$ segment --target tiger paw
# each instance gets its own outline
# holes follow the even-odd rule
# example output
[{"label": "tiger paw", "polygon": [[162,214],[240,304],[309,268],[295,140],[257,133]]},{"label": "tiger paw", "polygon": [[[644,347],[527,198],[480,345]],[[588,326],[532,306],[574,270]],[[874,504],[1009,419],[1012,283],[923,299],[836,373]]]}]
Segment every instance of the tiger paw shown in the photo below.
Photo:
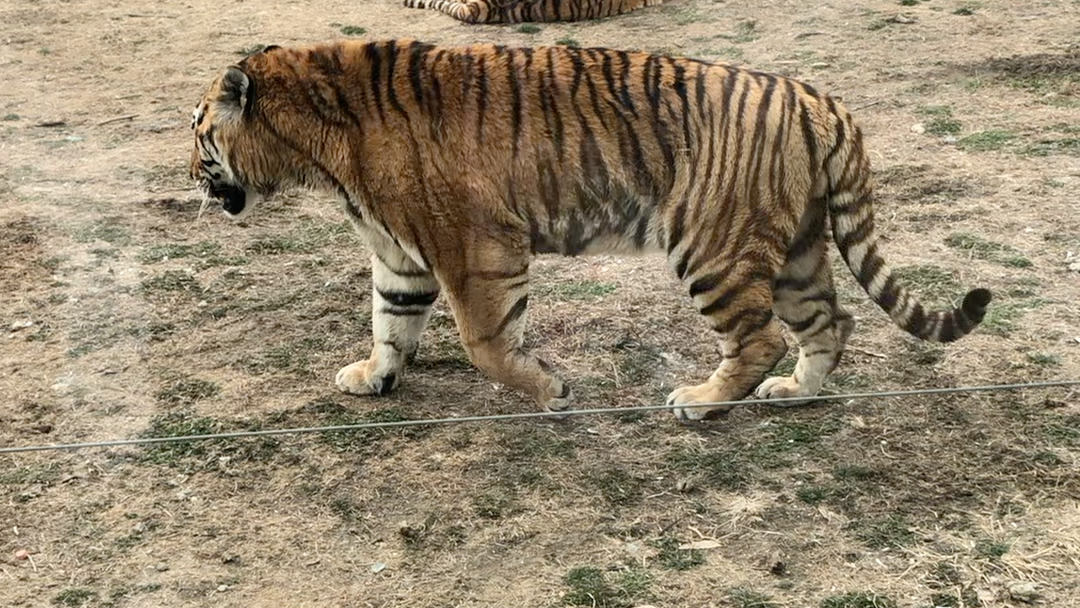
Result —
[{"label": "tiger paw", "polygon": [[[765,379],[755,390],[755,396],[760,399],[780,399],[810,397],[814,394],[804,385],[798,382],[794,376],[779,376]],[[803,405],[806,401],[785,401],[771,404],[780,407],[791,407]]]},{"label": "tiger paw", "polygon": [[[718,405],[710,403],[722,400],[716,386],[707,383],[694,386],[679,387],[670,394],[667,399],[667,406],[677,405],[681,407],[673,408],[673,413],[678,420],[683,422],[711,420],[725,415],[731,410],[731,405]],[[693,405],[697,403],[711,405]]]},{"label": "tiger paw", "polygon": [[[561,387],[555,396],[549,397],[541,402],[541,406],[545,411],[555,413],[564,412],[570,409],[572,405],[574,397],[573,393],[569,385],[562,381],[558,380],[561,384]],[[552,416],[552,418],[563,418],[566,416]]]},{"label": "tiger paw", "polygon": [[372,359],[352,363],[338,371],[335,379],[337,387],[344,393],[359,395],[385,395],[395,388],[400,374],[394,369],[379,370],[378,362]]}]

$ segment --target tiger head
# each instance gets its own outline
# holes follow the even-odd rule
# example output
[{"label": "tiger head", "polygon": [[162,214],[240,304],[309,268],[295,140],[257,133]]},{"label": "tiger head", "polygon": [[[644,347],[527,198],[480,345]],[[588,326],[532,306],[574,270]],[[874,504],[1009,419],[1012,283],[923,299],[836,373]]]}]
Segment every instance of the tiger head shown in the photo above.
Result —
[{"label": "tiger head", "polygon": [[195,133],[195,146],[191,157],[190,174],[207,198],[218,201],[230,216],[237,218],[292,179],[292,173],[303,164],[290,147],[282,144],[276,130],[266,116],[269,103],[257,97],[257,70],[265,71],[268,66],[267,58],[252,56],[237,65],[227,68],[211,85],[192,113],[192,127]]}]

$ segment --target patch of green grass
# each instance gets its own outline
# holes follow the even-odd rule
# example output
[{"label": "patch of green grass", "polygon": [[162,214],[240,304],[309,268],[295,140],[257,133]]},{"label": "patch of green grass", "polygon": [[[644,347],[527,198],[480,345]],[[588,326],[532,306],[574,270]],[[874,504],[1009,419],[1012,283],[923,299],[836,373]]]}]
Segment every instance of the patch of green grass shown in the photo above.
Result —
[{"label": "patch of green grass", "polygon": [[515,512],[516,508],[516,497],[508,492],[498,492],[496,493],[487,493],[476,496],[473,501],[473,505],[476,515],[481,518],[494,520],[501,519]]},{"label": "patch of green grass", "polygon": [[1016,329],[1017,322],[1024,313],[1042,306],[1045,302],[1036,298],[1020,298],[1011,300],[1001,298],[994,301],[988,309],[986,315],[979,327],[981,331],[992,335],[1007,336]]},{"label": "patch of green grass", "polygon": [[1026,352],[1026,357],[1031,363],[1045,367],[1053,367],[1060,366],[1062,363],[1061,357],[1055,354],[1039,352]]},{"label": "patch of green grass", "polygon": [[558,283],[547,285],[538,285],[536,292],[555,300],[568,301],[595,301],[613,293],[617,290],[617,285],[613,283],[585,280],[562,283]]},{"label": "patch of green grass", "polygon": [[[959,292],[962,287],[952,272],[938,266],[928,265],[917,265],[913,266],[903,266],[892,270],[896,280],[911,288],[923,298],[939,297],[943,294],[954,294]],[[932,305],[941,305],[944,301],[928,302]]]},{"label": "patch of green grass", "polygon": [[884,518],[856,522],[851,525],[856,537],[869,547],[876,549],[891,548],[901,548],[913,544],[917,539],[917,535],[911,527],[906,518],[900,515],[891,515]]},{"label": "patch of green grass", "polygon": [[928,116],[924,124],[927,133],[940,136],[949,135],[954,135],[960,132],[963,124],[952,116],[952,107],[945,105],[933,105],[931,106],[923,106],[917,109],[917,113]]},{"label": "patch of green grass", "polygon": [[306,374],[311,366],[311,354],[325,350],[327,342],[326,336],[316,335],[272,346],[236,363],[240,368],[254,374],[259,374],[271,371],[287,371],[299,374]]},{"label": "patch of green grass", "polygon": [[73,236],[74,240],[81,243],[91,243],[97,241],[103,241],[115,246],[127,246],[133,241],[131,235],[126,226],[121,225],[121,219],[111,218],[83,225],[75,229]]},{"label": "patch of green grass", "polygon": [[744,58],[744,50],[735,46],[727,46],[718,48],[709,47],[698,50],[693,53],[694,56],[707,58],[716,61],[738,61]]},{"label": "patch of green grass", "polygon": [[1042,430],[1048,441],[1057,446],[1065,446],[1070,447],[1080,445],[1080,415],[1074,413],[1073,415],[1055,416],[1044,422]]},{"label": "patch of green grass", "polygon": [[128,328],[126,332],[130,336],[145,340],[149,342],[157,342],[162,341],[175,332],[177,328],[173,323],[149,323],[145,325]]},{"label": "patch of green grass", "polygon": [[652,382],[661,366],[663,361],[658,348],[648,344],[643,344],[633,339],[627,338],[620,341],[614,345],[614,350],[619,356],[619,384],[624,385],[642,385]]},{"label": "patch of green grass", "polygon": [[10,113],[3,116],[0,120],[7,122],[20,120],[20,116],[14,113]]},{"label": "patch of green grass", "polygon": [[664,537],[650,544],[659,551],[653,559],[661,566],[667,570],[684,571],[692,569],[705,563],[706,561],[704,552],[699,549],[680,549],[681,542],[673,537]]},{"label": "patch of green grass", "polygon": [[924,125],[927,133],[940,136],[951,135],[958,134],[962,129],[962,124],[959,120],[949,117],[934,117],[927,120]]},{"label": "patch of green grass", "polygon": [[597,471],[590,475],[589,482],[598,489],[600,493],[609,504],[620,506],[628,506],[636,504],[644,497],[646,480],[635,476],[622,469],[613,467]]},{"label": "patch of green grass", "polygon": [[254,254],[263,255],[296,254],[311,253],[315,250],[312,244],[301,239],[278,236],[271,236],[257,239],[247,246],[247,251]]},{"label": "patch of green grass", "polygon": [[921,0],[899,0],[899,4],[902,6],[914,6],[919,4]]},{"label": "patch of green grass", "polygon": [[963,150],[973,152],[981,152],[1001,150],[1016,139],[1017,135],[1007,130],[995,129],[991,129],[972,133],[961,138],[957,142],[957,146]]},{"label": "patch of green grass", "polygon": [[180,270],[167,270],[162,273],[143,280],[140,284],[140,289],[147,294],[184,292],[192,294],[199,294],[204,291],[194,276],[187,272]]},{"label": "patch of green grass", "polygon": [[[166,413],[152,418],[149,426],[141,436],[146,437],[173,437],[193,435],[203,435],[221,432],[222,428],[221,422],[213,418],[197,416],[187,411]],[[156,464],[178,465],[182,459],[202,457],[206,455],[208,446],[206,441],[188,441],[183,442],[152,444],[146,447],[145,461]]]},{"label": "patch of green grass", "polygon": [[[430,432],[430,428],[416,426],[397,428],[363,428],[352,430],[330,431],[319,435],[321,441],[340,452],[370,453],[378,447],[383,440],[393,437],[412,439],[420,438]],[[334,426],[342,426],[358,424],[399,422],[411,419],[398,407],[387,407],[360,413],[354,412],[335,402],[327,400],[317,400],[304,408],[320,416],[319,424]]]},{"label": "patch of green grass", "polygon": [[220,251],[220,244],[212,242],[205,241],[194,244],[183,244],[179,243],[156,245],[144,249],[138,256],[139,261],[145,264],[157,263],[170,259],[177,259],[195,257],[207,257],[215,255]]},{"label": "patch of green grass", "polygon": [[810,505],[816,505],[824,501],[830,496],[832,492],[830,488],[823,486],[805,486],[800,488],[796,491],[796,495],[799,500]]},{"label": "patch of green grass", "polygon": [[1025,155],[1041,157],[1056,154],[1060,154],[1074,156],[1080,156],[1080,138],[1062,138],[1058,139],[1041,139],[1031,143],[1024,147],[1020,152]]},{"label": "patch of green grass", "polygon": [[350,494],[344,494],[336,497],[329,503],[330,509],[346,524],[351,524],[360,520],[364,512],[363,504],[358,503]]},{"label": "patch of green grass", "polygon": [[713,449],[682,448],[666,454],[666,459],[669,467],[685,476],[698,478],[701,484],[727,490],[736,490],[746,487],[753,472],[741,450],[724,451]]},{"label": "patch of green grass", "polygon": [[820,603],[821,608],[896,608],[896,603],[889,597],[876,594],[872,592],[863,591],[861,592],[851,592],[841,595],[829,597],[824,600]]},{"label": "patch of green grass", "polygon": [[975,14],[974,8],[967,6],[963,6],[954,10],[953,13],[954,15],[965,16],[970,16]]},{"label": "patch of green grass", "polygon": [[781,608],[781,605],[772,599],[769,595],[750,589],[741,587],[733,588],[728,591],[728,599],[731,605],[735,608]]},{"label": "patch of green grass", "polygon": [[407,549],[415,551],[426,549],[447,549],[457,547],[464,543],[467,537],[465,527],[458,525],[440,526],[441,515],[439,512],[431,512],[421,525],[406,525],[399,528],[398,534]]},{"label": "patch of green grass", "polygon": [[59,606],[68,606],[77,607],[84,606],[95,600],[98,596],[97,592],[91,589],[79,587],[65,589],[59,592],[52,600],[52,604]]},{"label": "patch of green grass", "polygon": [[556,40],[555,43],[557,45],[561,45],[571,47],[580,47],[580,43],[575,39],[571,37],[564,37]]},{"label": "patch of green grass", "polygon": [[358,26],[352,25],[345,25],[340,27],[340,31],[343,35],[350,36],[362,36],[367,32],[366,28]]},{"label": "patch of green grass", "polygon": [[155,397],[160,404],[171,408],[188,407],[202,400],[215,396],[220,392],[220,388],[216,383],[196,378],[180,377],[169,382],[156,393]]},{"label": "patch of green grass", "polygon": [[951,248],[970,253],[974,258],[987,260],[1003,266],[1017,268],[1026,268],[1033,265],[1031,261],[1010,245],[990,241],[976,235],[964,233],[955,233],[945,238],[944,243]]},{"label": "patch of green grass", "polygon": [[998,560],[1008,552],[1011,547],[1009,543],[1004,541],[986,538],[976,540],[974,550],[976,555],[980,558],[993,561]]},{"label": "patch of green grass", "polygon": [[57,480],[60,475],[58,465],[52,464],[45,464],[41,465],[27,465],[0,469],[0,486],[7,485],[48,484]]},{"label": "patch of green grass", "polygon": [[525,23],[520,25],[515,29],[520,33],[527,34],[536,34],[542,31],[541,27],[535,24],[529,23]]},{"label": "patch of green grass", "polygon": [[834,468],[832,472],[833,477],[838,481],[857,482],[871,480],[879,477],[880,473],[878,470],[858,464],[849,464],[845,465],[839,465]]},{"label": "patch of green grass", "polygon": [[563,582],[571,589],[562,597],[562,604],[572,606],[585,606],[593,608],[629,608],[650,599],[649,589],[652,584],[652,578],[647,571],[637,568],[632,568],[618,572],[605,572],[595,567],[580,567],[570,570],[563,578]]},{"label": "patch of green grass", "polygon": [[535,462],[550,459],[573,459],[576,455],[576,446],[573,440],[565,438],[558,434],[534,427],[513,427],[503,435],[498,443],[502,450],[502,457],[507,460],[519,462]]},{"label": "patch of green grass", "polygon": [[1057,467],[1065,464],[1067,462],[1056,453],[1051,451],[1043,450],[1033,453],[1031,456],[1031,461],[1038,465],[1046,467]]}]

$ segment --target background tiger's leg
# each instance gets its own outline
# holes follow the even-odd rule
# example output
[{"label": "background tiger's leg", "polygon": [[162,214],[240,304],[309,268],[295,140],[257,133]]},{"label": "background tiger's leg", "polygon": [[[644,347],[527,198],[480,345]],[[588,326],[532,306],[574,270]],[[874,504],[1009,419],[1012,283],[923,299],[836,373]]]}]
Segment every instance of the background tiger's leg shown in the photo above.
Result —
[{"label": "background tiger's leg", "polygon": [[[799,345],[799,357],[792,376],[767,378],[756,390],[756,395],[761,398],[808,397],[818,393],[828,375],[839,363],[846,341],[854,329],[854,318],[838,305],[823,234],[818,232],[813,235],[806,235],[805,243],[797,236],[788,255],[788,259],[773,285],[774,311],[793,333]],[[797,405],[799,402],[788,402],[782,405]]]},{"label": "background tiger's leg", "polygon": [[399,247],[384,241],[372,256],[372,305],[373,348],[369,358],[346,366],[337,373],[336,384],[343,392],[362,395],[386,394],[396,386],[401,378],[405,363],[414,357],[418,348],[420,336],[431,314],[432,306],[439,294],[439,284],[433,275],[416,264]]},{"label": "background tiger's leg", "polygon": [[486,258],[499,261],[500,268],[458,272],[451,276],[440,275],[456,320],[463,345],[471,361],[493,380],[528,393],[547,411],[567,410],[572,401],[572,392],[568,384],[554,374],[551,366],[522,348],[528,301],[528,258],[506,251]]},{"label": "background tiger's leg", "polygon": [[[667,401],[668,405],[681,405],[672,412],[681,420],[706,420],[725,414],[731,406],[695,405],[710,402],[739,400],[748,395],[762,380],[763,376],[788,352],[779,325],[773,317],[771,290],[765,271],[736,274],[725,269],[695,281],[691,286],[691,292],[716,331],[722,335],[722,364],[704,384],[678,388],[670,394]],[[709,277],[727,277],[723,280],[709,281]],[[740,282],[738,276],[751,277]],[[708,281],[703,290],[702,281]]]}]

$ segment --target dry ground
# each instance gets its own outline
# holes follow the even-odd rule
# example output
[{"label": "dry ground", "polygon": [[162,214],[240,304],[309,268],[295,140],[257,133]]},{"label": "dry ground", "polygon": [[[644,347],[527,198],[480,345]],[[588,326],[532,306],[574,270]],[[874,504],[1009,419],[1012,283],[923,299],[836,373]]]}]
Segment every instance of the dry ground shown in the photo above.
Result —
[{"label": "dry ground", "polygon": [[[186,179],[189,109],[217,71],[259,45],[334,38],[414,36],[435,42],[576,43],[678,52],[797,75],[845,99],[862,120],[880,173],[879,225],[890,258],[914,287],[944,303],[975,284],[995,290],[994,310],[978,334],[943,349],[902,336],[841,271],[843,299],[860,317],[853,348],[826,389],[835,392],[1080,377],[1080,216],[1080,1],[685,0],[596,23],[471,28],[438,14],[405,10],[394,0],[312,2],[3,0],[0,7],[0,446],[195,432],[527,411],[531,403],[486,381],[466,363],[444,307],[431,324],[419,362],[400,391],[385,400],[342,396],[332,386],[333,373],[369,347],[369,263],[334,203],[310,194],[287,195],[239,226],[215,212],[196,220],[198,202]],[[701,429],[681,428],[666,412],[362,433],[0,456],[0,606],[657,606],[802,607],[1080,605],[1080,397],[1059,389],[925,398],[856,400],[788,411],[751,405]],[[659,401],[674,385],[703,378],[718,361],[716,345],[659,258],[543,259],[537,263],[529,341],[576,385],[582,406],[617,408]]]}]

